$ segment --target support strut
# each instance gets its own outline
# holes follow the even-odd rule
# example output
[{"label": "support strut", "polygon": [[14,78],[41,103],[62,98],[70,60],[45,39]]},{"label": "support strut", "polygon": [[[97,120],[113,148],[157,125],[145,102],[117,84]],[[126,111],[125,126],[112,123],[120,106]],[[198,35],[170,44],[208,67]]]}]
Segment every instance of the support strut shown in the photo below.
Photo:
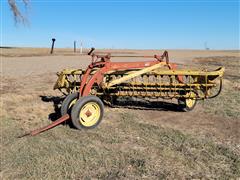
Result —
[{"label": "support strut", "polygon": [[65,114],[65,115],[61,117],[55,121],[48,125],[38,129],[32,131],[23,135],[19,136],[19,138],[30,135],[30,136],[34,136],[38,134],[54,127],[62,123],[63,122],[68,120],[69,118],[70,120],[70,116],[67,114]]}]

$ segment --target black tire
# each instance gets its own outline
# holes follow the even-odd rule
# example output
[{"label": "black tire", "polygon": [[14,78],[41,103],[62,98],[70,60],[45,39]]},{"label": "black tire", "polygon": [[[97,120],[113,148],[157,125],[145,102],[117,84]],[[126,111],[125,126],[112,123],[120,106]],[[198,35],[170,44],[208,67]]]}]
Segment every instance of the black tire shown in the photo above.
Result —
[{"label": "black tire", "polygon": [[[104,112],[104,105],[102,101],[96,96],[87,96],[79,98],[73,107],[71,113],[71,117],[73,125],[78,129],[90,129],[94,128],[99,125],[99,124],[102,120]],[[99,113],[95,119],[94,119],[90,111],[90,115],[86,118],[88,118],[92,116],[93,118],[93,119],[89,121],[90,125],[86,125],[85,123],[86,123],[83,117],[79,117],[82,110],[84,113],[84,109],[81,109],[87,107],[88,104],[91,108],[94,108],[91,110],[95,110]],[[91,106],[90,104],[95,104]],[[89,113],[89,108],[88,111]]]},{"label": "black tire", "polygon": [[178,103],[181,110],[185,112],[187,112],[192,111],[195,107],[197,103],[197,102],[196,98],[194,101],[193,99],[193,105],[190,107],[188,106],[186,101],[188,100],[186,99],[182,98],[184,99],[180,98],[182,99],[178,99]]},{"label": "black tire", "polygon": [[62,116],[68,113],[69,114],[71,114],[71,110],[73,106],[73,104],[71,104],[73,101],[78,99],[79,95],[79,93],[77,92],[70,94],[66,97],[62,103],[61,108],[61,114]]}]

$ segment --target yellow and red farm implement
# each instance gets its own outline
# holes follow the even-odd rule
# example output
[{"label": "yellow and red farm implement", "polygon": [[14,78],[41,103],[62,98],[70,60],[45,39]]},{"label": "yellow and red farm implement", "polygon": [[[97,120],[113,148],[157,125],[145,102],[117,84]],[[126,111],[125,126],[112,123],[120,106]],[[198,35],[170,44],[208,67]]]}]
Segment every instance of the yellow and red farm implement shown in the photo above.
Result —
[{"label": "yellow and red farm implement", "polygon": [[[169,62],[168,52],[166,50],[161,56],[157,55],[151,56],[111,56],[111,54],[101,55],[93,54],[94,48],[87,54],[92,57],[92,61],[89,65],[86,70],[78,69],[64,70],[56,75],[58,75],[58,79],[53,89],[58,89],[66,95],[61,107],[61,113],[62,117],[46,127],[33,131],[29,134],[34,135],[53,127],[69,119],[77,129],[87,129],[96,127],[102,121],[104,110],[104,106],[103,102],[114,103],[118,97],[125,97],[148,98],[156,101],[160,98],[169,99],[177,99],[180,108],[184,111],[190,111],[195,107],[197,100],[201,100],[215,97],[220,94],[222,87],[222,83],[224,71],[224,67],[221,67],[213,71],[184,69],[177,69],[177,64]],[[111,58],[115,57],[133,57],[152,58],[152,61],[124,62],[111,62]]]}]

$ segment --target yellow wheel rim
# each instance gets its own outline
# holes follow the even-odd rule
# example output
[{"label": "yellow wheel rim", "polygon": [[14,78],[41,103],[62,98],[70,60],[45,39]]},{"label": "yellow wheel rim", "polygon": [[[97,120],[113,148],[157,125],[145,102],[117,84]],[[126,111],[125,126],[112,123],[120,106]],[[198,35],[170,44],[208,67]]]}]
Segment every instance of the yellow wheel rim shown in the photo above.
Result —
[{"label": "yellow wheel rim", "polygon": [[[190,108],[193,107],[196,101],[195,99],[186,99],[186,106]],[[194,96],[196,95],[192,92],[188,93],[187,92],[187,96],[188,96],[192,98],[196,97]]]},{"label": "yellow wheel rim", "polygon": [[100,112],[100,107],[97,103],[93,102],[88,102],[90,103],[86,103],[81,109],[79,115],[79,120],[82,125],[88,127],[92,126],[97,123],[100,118],[101,110]]}]

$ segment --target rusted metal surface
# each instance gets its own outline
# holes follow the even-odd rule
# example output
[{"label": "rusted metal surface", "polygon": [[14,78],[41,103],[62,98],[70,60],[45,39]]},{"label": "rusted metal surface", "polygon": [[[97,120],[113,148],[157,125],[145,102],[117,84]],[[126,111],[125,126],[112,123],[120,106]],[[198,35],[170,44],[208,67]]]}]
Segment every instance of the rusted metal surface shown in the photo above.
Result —
[{"label": "rusted metal surface", "polygon": [[134,58],[132,57],[139,58],[154,58],[160,62],[163,62],[165,58],[166,63],[169,63],[169,59],[168,52],[166,51],[161,55],[146,56],[146,55],[141,56],[141,55],[136,56],[132,55],[123,55],[119,56],[115,55],[111,55],[109,52],[107,55],[98,55],[92,52],[96,49],[92,48],[90,52],[87,54],[92,56],[92,63],[96,62],[99,59],[101,59],[102,62],[110,61],[111,56],[112,57],[129,58]]},{"label": "rusted metal surface", "polygon": [[[147,58],[151,57],[156,59],[155,61],[135,62],[111,62],[110,59],[112,57],[111,54],[103,55],[97,55],[93,53],[94,49],[93,47],[90,52],[87,54],[92,56],[92,62],[88,67],[84,75],[83,75],[79,91],[79,95],[81,96],[85,96],[89,95],[94,84],[96,83],[100,86],[103,81],[104,75],[105,74],[110,71],[116,71],[130,69],[138,69],[147,68],[163,62],[164,62],[165,59],[165,65],[170,69],[176,69],[176,64],[172,63],[169,63],[168,51],[164,51],[163,55],[159,56],[160,55],[148,56],[134,56],[137,57],[143,57]],[[90,74],[93,68],[98,68],[98,69],[91,77]],[[180,75],[178,78],[179,82],[182,79]],[[129,56],[118,56],[121,57],[131,57]]]},{"label": "rusted metal surface", "polygon": [[[83,71],[79,69],[75,71],[71,70],[65,70],[65,72],[59,74],[59,81],[55,84],[54,88],[66,87],[67,86],[70,88],[78,86],[79,87],[74,89],[79,91],[79,96],[78,98],[90,95],[115,97],[120,96],[127,96],[149,98],[155,99],[158,98],[175,98],[181,101],[192,102],[187,104],[194,104],[198,98],[199,99],[213,98],[220,94],[222,87],[222,79],[224,71],[224,68],[220,68],[214,71],[184,70],[178,70],[176,63],[170,63],[168,53],[166,50],[162,55],[146,56],[111,56],[111,54],[101,55],[94,54],[94,48],[92,48],[88,55],[92,56],[92,60],[87,69]],[[71,118],[70,115],[66,114],[49,125],[25,134],[33,136],[52,128]],[[132,57],[153,58],[153,61],[125,62],[111,62],[111,57]],[[220,83],[219,90],[212,94],[210,90],[216,87],[218,78]],[[73,82],[70,82],[65,78],[70,75],[74,75]],[[90,112],[87,111],[86,117],[91,116]],[[80,76],[77,81],[76,76]],[[74,104],[72,108],[77,107]],[[193,108],[195,105],[193,107],[189,107],[189,109]]]},{"label": "rusted metal surface", "polygon": [[[221,85],[224,68],[221,68],[214,71],[183,69],[178,70],[176,63],[170,63],[168,53],[166,50],[162,55],[146,56],[111,56],[110,54],[104,55],[98,55],[94,54],[94,47],[88,54],[92,56],[92,62],[88,67],[85,72],[81,74],[78,89],[80,96],[87,96],[91,94],[96,95],[104,95],[127,96],[132,96],[134,90],[134,96],[146,97],[177,98],[181,97],[186,98],[185,94],[186,94],[192,91],[197,92],[196,98],[201,99],[215,97],[217,93],[210,93],[212,88],[217,87],[216,79],[219,79],[219,83]],[[128,62],[111,62],[111,57],[137,57],[154,58],[155,60],[150,61]],[[148,69],[164,62],[164,68],[154,70],[150,70],[150,72],[140,73],[143,69]],[[106,84],[113,84],[109,81],[117,82],[117,84],[111,87]],[[137,78],[132,74],[138,74]],[[72,83],[70,84],[74,87],[77,87]],[[121,80],[126,80],[126,82],[122,82]],[[148,93],[144,93],[145,91],[149,91]],[[219,85],[219,91],[221,90]],[[151,82],[149,81],[155,79]],[[74,81],[75,85],[76,81]]]}]

